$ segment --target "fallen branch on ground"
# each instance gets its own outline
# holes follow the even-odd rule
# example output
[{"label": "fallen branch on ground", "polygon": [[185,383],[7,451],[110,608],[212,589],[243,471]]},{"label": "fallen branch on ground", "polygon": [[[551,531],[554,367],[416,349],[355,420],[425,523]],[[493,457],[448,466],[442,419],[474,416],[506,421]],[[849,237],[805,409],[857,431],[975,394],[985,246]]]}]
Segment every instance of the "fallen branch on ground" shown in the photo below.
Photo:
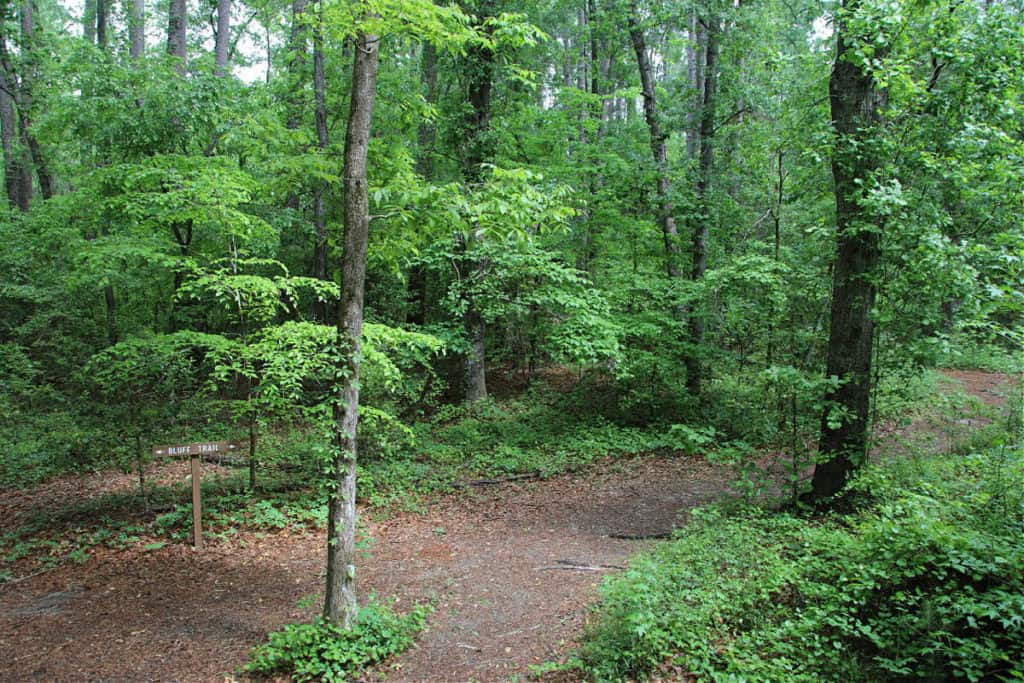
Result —
[{"label": "fallen branch on ground", "polygon": [[624,567],[617,565],[590,565],[564,560],[557,560],[555,565],[549,565],[534,568],[534,571],[551,570],[582,571],[592,571],[623,570]]},{"label": "fallen branch on ground", "polygon": [[482,479],[463,482],[452,482],[448,485],[452,488],[467,488],[473,486],[484,486],[495,485],[508,482],[537,479],[541,476],[539,470],[534,472],[510,475],[505,477],[490,479]]}]

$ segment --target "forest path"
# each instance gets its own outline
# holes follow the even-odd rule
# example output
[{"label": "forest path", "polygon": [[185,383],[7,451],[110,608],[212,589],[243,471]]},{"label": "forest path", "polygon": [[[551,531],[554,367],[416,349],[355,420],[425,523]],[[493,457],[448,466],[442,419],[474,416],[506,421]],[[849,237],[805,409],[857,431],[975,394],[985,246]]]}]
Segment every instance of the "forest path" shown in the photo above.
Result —
[{"label": "forest path", "polygon": [[[372,542],[359,562],[359,590],[398,600],[398,608],[431,599],[436,608],[415,647],[370,675],[373,681],[502,681],[527,673],[529,665],[561,657],[574,642],[602,576],[624,566],[629,556],[653,541],[630,538],[665,534],[694,507],[728,491],[729,472],[700,458],[645,458],[609,463],[585,473],[471,489],[459,494],[441,497],[422,510],[367,524]],[[313,617],[319,608],[305,597],[322,595],[325,546],[321,531],[266,533],[245,532],[226,540],[211,540],[200,554],[179,543],[148,551],[137,545],[125,550],[100,550],[83,566],[68,566],[0,588],[0,681],[230,681],[251,647],[284,623]],[[953,380],[987,403],[998,404],[1006,377],[984,373],[950,373]],[[935,427],[915,423],[900,433],[927,433]]]}]

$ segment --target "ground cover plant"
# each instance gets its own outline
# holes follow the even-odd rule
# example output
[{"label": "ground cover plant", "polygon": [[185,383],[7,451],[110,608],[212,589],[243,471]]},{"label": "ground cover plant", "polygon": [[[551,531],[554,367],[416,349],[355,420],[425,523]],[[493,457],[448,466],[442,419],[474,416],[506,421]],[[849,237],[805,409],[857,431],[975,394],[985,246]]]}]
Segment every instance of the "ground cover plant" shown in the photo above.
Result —
[{"label": "ground cover plant", "polygon": [[686,672],[702,680],[818,681],[939,679],[948,680],[1014,680],[1024,675],[1024,543],[1020,534],[1024,519],[1024,462],[1018,405],[1011,424],[953,453],[914,452],[867,467],[846,490],[849,512],[823,514],[707,509],[673,541],[633,561],[627,571],[604,584],[601,603],[578,657],[580,670],[597,680],[644,678],[659,670]]}]

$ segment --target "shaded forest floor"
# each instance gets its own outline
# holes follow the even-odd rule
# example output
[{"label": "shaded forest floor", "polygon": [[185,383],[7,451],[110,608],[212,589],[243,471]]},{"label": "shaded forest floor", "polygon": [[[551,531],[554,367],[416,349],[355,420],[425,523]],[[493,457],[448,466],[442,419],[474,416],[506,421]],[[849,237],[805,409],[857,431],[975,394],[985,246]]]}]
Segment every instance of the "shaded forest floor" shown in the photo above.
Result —
[{"label": "shaded forest floor", "polygon": [[[496,681],[527,673],[529,665],[563,657],[578,635],[602,576],[623,567],[629,556],[684,521],[690,508],[728,494],[731,471],[700,458],[651,457],[608,461],[581,474],[482,487],[436,498],[417,512],[397,512],[384,520],[366,522],[367,545],[359,564],[359,590],[398,600],[397,607],[432,600],[436,608],[416,647],[369,676],[390,681]],[[81,565],[66,565],[0,587],[0,681],[44,680],[229,681],[252,647],[282,624],[315,616],[322,591],[325,545],[322,530],[288,530],[270,533],[245,531],[212,541],[199,554],[185,544],[133,543],[122,549],[100,547]],[[5,530],[35,510],[135,485],[130,475],[59,479],[31,492],[5,496],[0,506],[0,525]],[[898,450],[908,441],[942,452],[961,434],[986,423],[978,406],[964,405],[937,417],[933,414],[886,433],[884,440]],[[961,387],[988,407],[1001,404],[1007,377],[979,372],[950,372],[948,394]],[[172,480],[185,477],[185,462],[159,466],[151,475]]]}]

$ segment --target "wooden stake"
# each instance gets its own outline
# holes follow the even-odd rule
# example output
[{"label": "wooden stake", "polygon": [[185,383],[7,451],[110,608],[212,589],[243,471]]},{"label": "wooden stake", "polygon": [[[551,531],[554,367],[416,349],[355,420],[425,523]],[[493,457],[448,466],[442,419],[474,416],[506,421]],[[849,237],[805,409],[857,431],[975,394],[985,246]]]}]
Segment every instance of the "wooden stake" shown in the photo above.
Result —
[{"label": "wooden stake", "polygon": [[193,536],[194,548],[199,551],[202,547],[202,538],[201,517],[200,458],[196,455],[192,455],[191,460],[192,492],[193,514]]}]

